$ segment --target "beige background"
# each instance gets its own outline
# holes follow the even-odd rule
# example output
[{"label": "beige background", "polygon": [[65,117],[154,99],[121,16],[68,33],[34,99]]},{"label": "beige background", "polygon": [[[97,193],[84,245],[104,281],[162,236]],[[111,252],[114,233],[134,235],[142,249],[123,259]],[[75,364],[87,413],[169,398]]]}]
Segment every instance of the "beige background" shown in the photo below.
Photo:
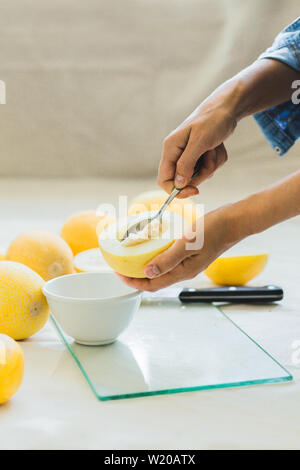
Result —
[{"label": "beige background", "polygon": [[[132,198],[141,191],[153,188],[162,139],[175,126],[217,85],[251,61],[270,44],[277,31],[299,14],[299,0],[48,0],[0,0],[0,79],[7,81],[8,103],[0,106],[0,247],[1,254],[15,236],[27,230],[42,229],[59,232],[66,217],[73,212],[97,206],[101,202],[116,202],[120,193]],[[0,449],[259,449],[300,448],[300,365],[292,362],[293,343],[300,340],[299,239],[300,220],[299,216],[245,241],[235,248],[239,253],[270,252],[270,258],[265,271],[254,281],[256,285],[277,284],[285,289],[285,299],[276,306],[229,305],[223,308],[226,314],[258,342],[295,376],[295,383],[188,393],[100,403],[95,398],[74,361],[49,324],[39,333],[21,344],[25,354],[26,368],[24,383],[14,398],[0,409]],[[230,160],[214,178],[201,186],[199,198],[207,210],[227,202],[238,199],[299,167],[299,144],[283,160],[274,155],[252,119],[246,119],[228,143]],[[198,286],[208,285],[203,273],[193,281]]]},{"label": "beige background", "polygon": [[[36,0],[2,0],[0,7],[0,79],[7,83],[7,105],[0,105],[0,177],[48,177],[155,176],[163,138],[192,111],[195,106],[222,81],[253,61],[261,51],[271,44],[276,33],[300,13],[298,0],[100,0],[54,0],[47,2]],[[298,167],[295,149],[283,163],[268,146],[250,117],[242,124],[228,143],[231,161],[216,178],[224,187],[229,178],[231,184],[239,184],[244,177],[253,177],[254,185],[260,186]]]}]

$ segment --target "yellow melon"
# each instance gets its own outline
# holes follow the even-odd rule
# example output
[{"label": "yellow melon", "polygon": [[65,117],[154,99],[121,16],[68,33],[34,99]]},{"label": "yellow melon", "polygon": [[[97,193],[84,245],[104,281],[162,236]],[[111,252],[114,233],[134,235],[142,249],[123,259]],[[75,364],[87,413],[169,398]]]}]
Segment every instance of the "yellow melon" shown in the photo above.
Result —
[{"label": "yellow melon", "polygon": [[22,383],[24,372],[24,356],[21,347],[11,338],[6,335],[0,334],[0,404],[7,402],[17,391]]},{"label": "yellow melon", "polygon": [[[160,208],[167,198],[168,194],[161,190],[154,190],[152,191],[144,192],[137,196],[132,202],[128,210],[128,214],[129,216],[149,211],[156,211]],[[167,209],[172,212],[180,214],[189,224],[193,223],[201,214],[192,200],[188,198],[183,199],[176,199],[171,203]]]},{"label": "yellow melon", "polygon": [[44,280],[35,272],[23,264],[9,261],[2,261],[0,264],[0,333],[5,334],[16,340],[24,339],[29,337],[40,330],[45,324],[49,316],[49,308],[45,297],[42,291]]},{"label": "yellow melon", "polygon": [[267,263],[268,258],[268,254],[259,254],[257,255],[238,256],[228,257],[221,257],[215,260],[204,272],[215,284],[222,285],[244,285],[261,273]]},{"label": "yellow melon", "polygon": [[73,261],[73,255],[71,250],[67,243],[59,236],[52,233],[41,231],[32,231],[21,235],[14,240],[8,249],[6,256],[7,260],[19,262],[27,266],[39,274],[46,281],[56,277],[74,272]]},{"label": "yellow melon", "polygon": [[6,260],[5,259],[5,255],[4,254],[0,254],[0,261]]},{"label": "yellow melon", "polygon": [[150,216],[155,214],[150,212],[140,215],[128,217],[126,220],[117,222],[107,227],[99,236],[99,245],[104,259],[113,270],[125,276],[137,278],[146,278],[144,270],[149,261],[172,245],[176,239],[181,237],[184,227],[184,222],[182,218],[179,214],[165,211],[162,218],[162,223],[167,229],[159,233],[157,237],[146,240],[130,246],[126,246],[121,242],[122,236],[128,227],[144,218],[145,215]]},{"label": "yellow melon", "polygon": [[87,250],[98,247],[98,239],[97,230],[100,234],[101,228],[104,229],[108,223],[112,221],[112,217],[107,214],[98,214],[93,210],[79,213],[72,216],[66,221],[61,231],[61,235],[71,248],[74,255]]},{"label": "yellow melon", "polygon": [[77,272],[81,273],[84,272],[111,272],[112,270],[107,264],[104,259],[99,248],[87,250],[78,254],[74,257],[74,266]]}]

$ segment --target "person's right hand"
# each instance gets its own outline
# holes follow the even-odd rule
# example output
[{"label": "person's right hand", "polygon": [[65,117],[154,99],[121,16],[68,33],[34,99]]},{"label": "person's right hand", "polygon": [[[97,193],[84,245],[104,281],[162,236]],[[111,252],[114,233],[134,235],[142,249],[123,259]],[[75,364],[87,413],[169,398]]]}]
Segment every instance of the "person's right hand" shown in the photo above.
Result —
[{"label": "person's right hand", "polygon": [[[216,169],[223,165],[227,160],[227,153],[223,141],[232,133],[236,126],[236,120],[221,100],[224,98],[217,93],[209,98],[204,102],[176,129],[164,140],[162,157],[161,159],[158,177],[158,184],[166,191],[170,193],[175,185],[178,188],[184,188],[178,197],[182,198],[198,194],[197,186],[206,179],[212,176]],[[191,180],[194,170],[196,164],[199,159],[199,174]]]},{"label": "person's right hand", "polygon": [[[245,117],[268,109],[289,100],[291,95],[291,84],[300,75],[298,71],[277,60],[269,59],[262,59],[255,62],[232,78],[221,85],[176,129],[164,140],[163,150],[158,177],[158,184],[165,190],[170,193],[174,185],[178,188],[185,188],[180,192],[180,197],[198,194],[197,186],[204,180],[213,175],[214,171],[227,161],[227,155],[223,142],[234,130],[239,120]],[[198,159],[201,167],[199,175],[191,180]]]}]

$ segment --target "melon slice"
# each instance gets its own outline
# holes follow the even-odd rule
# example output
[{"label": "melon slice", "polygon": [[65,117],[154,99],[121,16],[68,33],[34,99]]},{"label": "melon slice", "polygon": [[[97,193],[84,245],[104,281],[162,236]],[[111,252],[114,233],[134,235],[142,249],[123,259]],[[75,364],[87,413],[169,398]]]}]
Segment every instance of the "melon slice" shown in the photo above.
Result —
[{"label": "melon slice", "polygon": [[87,250],[78,254],[74,258],[74,266],[77,272],[81,273],[82,272],[111,272],[112,270],[105,261],[103,257],[99,248],[95,248],[93,249]]},{"label": "melon slice", "polygon": [[215,260],[204,272],[215,284],[222,285],[244,285],[260,274],[266,265],[268,260],[268,254],[258,254],[256,255],[221,257]]},{"label": "melon slice", "polygon": [[131,246],[126,246],[120,241],[127,228],[133,224],[147,217],[155,214],[155,212],[148,212],[129,217],[124,220],[111,225],[100,234],[99,239],[99,245],[104,259],[113,270],[125,276],[137,278],[145,278],[146,276],[144,272],[145,266],[156,256],[171,246],[177,238],[181,238],[184,228],[184,221],[180,214],[165,211],[163,215],[162,222],[162,229],[157,237],[147,239]]}]

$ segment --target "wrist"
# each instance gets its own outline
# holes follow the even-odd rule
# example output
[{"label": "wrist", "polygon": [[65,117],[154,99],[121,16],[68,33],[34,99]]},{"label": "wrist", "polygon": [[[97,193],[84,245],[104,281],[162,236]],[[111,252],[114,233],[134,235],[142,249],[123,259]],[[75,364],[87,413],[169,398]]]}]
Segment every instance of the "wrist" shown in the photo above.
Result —
[{"label": "wrist", "polygon": [[249,236],[258,232],[257,224],[258,214],[253,217],[253,205],[251,201],[252,197],[251,197],[244,200],[221,207],[221,222],[224,228],[224,242],[229,248],[238,243]]},{"label": "wrist", "polygon": [[248,113],[245,113],[247,92],[247,87],[245,82],[241,76],[237,75],[224,84],[224,107],[227,111],[232,117],[236,123],[244,117]]},{"label": "wrist", "polygon": [[241,117],[241,110],[243,107],[243,102],[245,94],[246,94],[245,85],[243,81],[239,76],[235,76],[221,85],[202,103],[201,107],[205,109],[206,107],[218,109],[222,112],[222,114],[231,120],[235,125]]}]

